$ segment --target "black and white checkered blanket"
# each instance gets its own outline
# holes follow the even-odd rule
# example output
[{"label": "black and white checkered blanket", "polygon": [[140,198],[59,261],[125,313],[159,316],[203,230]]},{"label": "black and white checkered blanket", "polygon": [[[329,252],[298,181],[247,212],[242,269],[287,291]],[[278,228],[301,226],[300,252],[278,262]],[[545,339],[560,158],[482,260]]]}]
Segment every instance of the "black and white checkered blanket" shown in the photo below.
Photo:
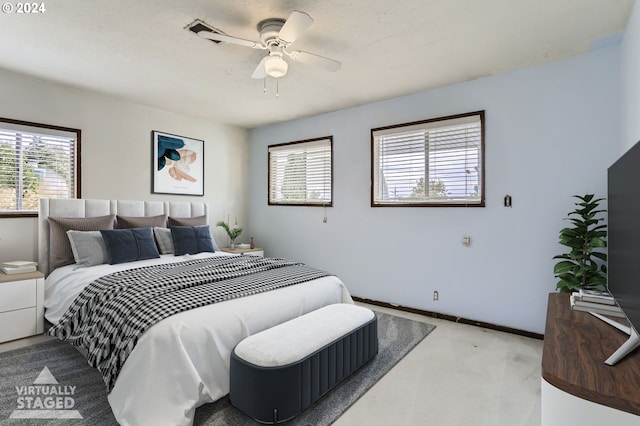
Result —
[{"label": "black and white checkered blanket", "polygon": [[248,256],[216,257],[143,267],[113,273],[102,277],[90,284],[83,290],[57,324],[49,329],[48,334],[87,350],[89,364],[102,373],[108,392],[112,390],[120,370],[142,334],[155,323],[174,314],[206,305],[251,295],[308,281],[330,275],[326,272],[315,269],[301,263],[279,259]]}]

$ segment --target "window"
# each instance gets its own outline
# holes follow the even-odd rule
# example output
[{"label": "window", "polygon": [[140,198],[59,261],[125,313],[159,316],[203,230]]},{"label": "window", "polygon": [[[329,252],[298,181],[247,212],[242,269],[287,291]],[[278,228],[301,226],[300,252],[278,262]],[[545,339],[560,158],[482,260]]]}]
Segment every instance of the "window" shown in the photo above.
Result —
[{"label": "window", "polygon": [[268,179],[269,205],[283,205],[332,206],[332,136],[269,146],[268,151],[269,174]]},{"label": "window", "polygon": [[39,208],[39,198],[78,198],[80,194],[79,174],[80,170],[79,154],[80,150],[80,130],[15,120],[0,118],[0,217],[36,216]]},{"label": "window", "polygon": [[484,111],[457,115],[379,128],[371,130],[372,146],[372,183],[371,206],[484,206],[485,201],[484,174]]}]

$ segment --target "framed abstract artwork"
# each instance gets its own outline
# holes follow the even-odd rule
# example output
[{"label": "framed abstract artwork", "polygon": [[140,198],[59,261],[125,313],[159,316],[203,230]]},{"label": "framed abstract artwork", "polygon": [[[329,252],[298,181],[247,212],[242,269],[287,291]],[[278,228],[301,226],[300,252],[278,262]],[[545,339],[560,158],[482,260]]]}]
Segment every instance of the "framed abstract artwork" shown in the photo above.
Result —
[{"label": "framed abstract artwork", "polygon": [[204,141],[157,131],[153,130],[152,135],[153,158],[152,171],[152,193],[189,195],[204,196]]}]

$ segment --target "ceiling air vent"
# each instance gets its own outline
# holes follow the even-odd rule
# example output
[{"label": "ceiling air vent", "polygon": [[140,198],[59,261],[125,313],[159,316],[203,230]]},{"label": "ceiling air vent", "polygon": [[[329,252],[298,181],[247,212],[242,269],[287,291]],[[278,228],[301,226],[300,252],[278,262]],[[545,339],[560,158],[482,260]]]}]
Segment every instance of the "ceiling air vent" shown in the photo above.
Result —
[{"label": "ceiling air vent", "polygon": [[[197,34],[198,32],[205,31],[211,32],[219,34],[225,34],[225,33],[209,25],[203,21],[197,19],[185,27],[185,29]],[[222,41],[210,40],[214,43],[218,44],[222,43]]]}]

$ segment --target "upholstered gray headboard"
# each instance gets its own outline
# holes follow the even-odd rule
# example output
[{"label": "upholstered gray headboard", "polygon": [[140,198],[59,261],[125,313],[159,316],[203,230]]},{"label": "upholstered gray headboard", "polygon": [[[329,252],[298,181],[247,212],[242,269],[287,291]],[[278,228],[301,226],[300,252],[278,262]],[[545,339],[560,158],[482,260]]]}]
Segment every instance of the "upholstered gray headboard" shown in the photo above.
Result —
[{"label": "upholstered gray headboard", "polygon": [[77,199],[50,199],[42,198],[40,202],[38,222],[38,269],[46,275],[49,271],[49,225],[47,219],[49,217],[80,218],[110,215],[133,216],[154,216],[166,214],[168,216],[176,218],[195,217],[205,215],[209,224],[209,211],[208,204],[204,203],[178,202],[148,201],[113,200]]}]

